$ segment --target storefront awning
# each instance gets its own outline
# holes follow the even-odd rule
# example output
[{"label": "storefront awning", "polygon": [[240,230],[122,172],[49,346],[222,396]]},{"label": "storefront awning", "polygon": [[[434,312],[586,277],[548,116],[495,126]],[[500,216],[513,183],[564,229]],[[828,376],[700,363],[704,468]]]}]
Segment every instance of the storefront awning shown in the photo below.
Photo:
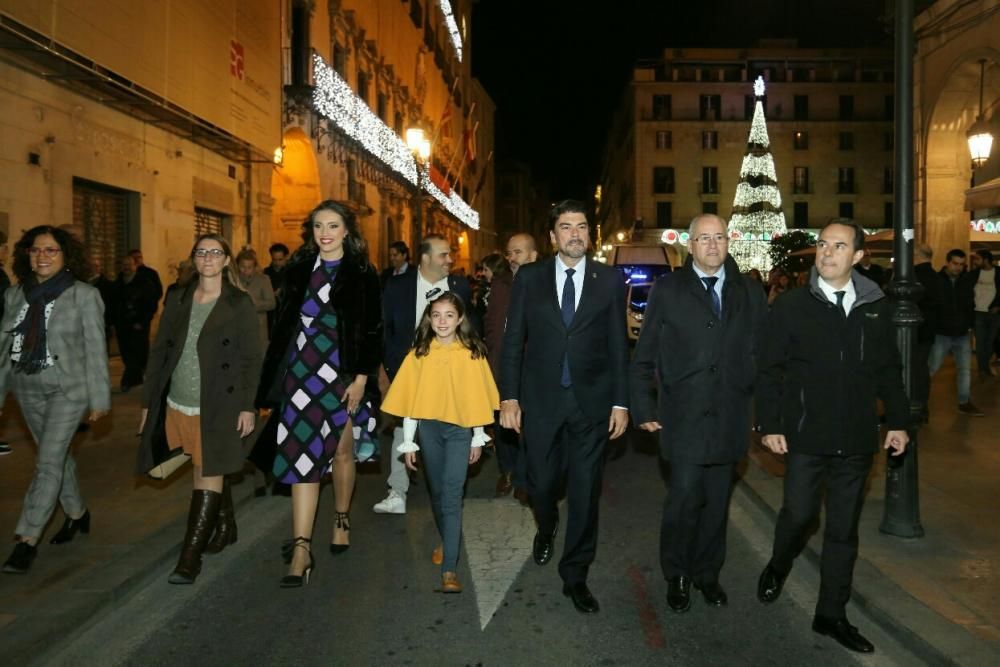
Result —
[{"label": "storefront awning", "polygon": [[970,211],[1000,208],[1000,176],[965,191],[966,196],[964,210]]}]

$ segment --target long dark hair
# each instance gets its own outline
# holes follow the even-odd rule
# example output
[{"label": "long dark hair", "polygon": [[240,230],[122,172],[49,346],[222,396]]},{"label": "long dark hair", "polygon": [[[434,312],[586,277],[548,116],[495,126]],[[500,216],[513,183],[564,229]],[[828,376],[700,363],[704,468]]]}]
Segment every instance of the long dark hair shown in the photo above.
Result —
[{"label": "long dark hair", "polygon": [[431,342],[435,337],[431,324],[431,312],[434,305],[440,302],[445,302],[452,305],[462,320],[456,331],[456,335],[461,344],[469,350],[473,359],[486,357],[487,352],[486,347],[466,316],[466,308],[462,299],[452,292],[444,292],[436,299],[428,303],[425,309],[415,335],[415,354],[419,357],[426,356],[429,352]]},{"label": "long dark hair", "polygon": [[368,264],[368,250],[366,241],[360,233],[356,214],[344,203],[333,200],[324,200],[311,211],[303,223],[301,237],[304,243],[295,254],[315,255],[318,251],[313,232],[313,226],[316,215],[324,211],[330,211],[338,214],[343,220],[347,230],[347,234],[344,240],[344,248],[345,260],[352,261],[363,267]]},{"label": "long dark hair", "polygon": [[86,281],[92,274],[89,258],[83,244],[64,229],[48,225],[40,225],[27,230],[14,246],[14,260],[12,269],[19,282],[23,283],[33,272],[30,263],[29,250],[38,236],[46,234],[51,235],[59,246],[63,254],[64,265],[77,280]]}]

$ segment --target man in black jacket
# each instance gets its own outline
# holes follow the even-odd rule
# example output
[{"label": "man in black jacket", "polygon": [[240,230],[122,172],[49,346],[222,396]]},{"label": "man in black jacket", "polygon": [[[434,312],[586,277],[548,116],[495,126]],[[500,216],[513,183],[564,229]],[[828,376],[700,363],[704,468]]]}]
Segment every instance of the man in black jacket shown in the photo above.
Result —
[{"label": "man in black jacket", "polygon": [[776,454],[785,454],[784,502],[777,519],[772,557],[759,578],[757,596],[765,605],[776,600],[795,559],[805,545],[817,515],[824,483],[826,487],[825,522],[819,595],[812,630],[831,637],[850,650],[871,653],[875,648],[845,618],[858,546],[858,526],[865,485],[878,444],[879,421],[876,399],[883,401],[888,431],[883,446],[899,456],[908,444],[908,401],[902,385],[901,364],[888,300],[879,287],[852,268],[863,255],[864,230],[851,220],[837,219],[823,227],[817,245],[816,263],[808,285],[787,292],[777,298],[762,337],[756,406],[765,446]]},{"label": "man in black jacket", "polygon": [[[389,278],[383,291],[384,343],[384,370],[386,375],[382,383],[387,388],[413,344],[414,334],[426,305],[442,292],[451,291],[461,297],[468,308],[471,303],[471,289],[466,278],[450,274],[453,264],[452,249],[444,236],[429,233],[419,245],[419,264],[417,268]],[[374,512],[384,514],[405,514],[407,493],[409,488],[409,476],[397,450],[403,439],[402,427],[394,428],[393,442],[390,454],[390,473],[387,480],[390,489],[386,497],[373,506]]]},{"label": "man in black jacket", "polygon": [[521,432],[523,411],[524,440],[529,492],[538,526],[533,548],[534,562],[544,566],[551,558],[560,514],[557,505],[559,484],[565,476],[568,505],[565,544],[558,571],[564,583],[563,591],[581,613],[596,613],[600,607],[585,582],[596,551],[598,506],[606,442],[623,435],[628,423],[628,352],[624,313],[625,299],[624,284],[618,271],[586,257],[590,233],[584,204],[570,199],[555,205],[550,212],[551,240],[558,249],[558,256],[520,267],[513,282],[500,361],[501,426]]},{"label": "man in black jacket", "polygon": [[965,272],[967,257],[962,249],[952,249],[947,253],[945,265],[938,274],[936,284],[936,310],[933,320],[935,337],[929,354],[929,373],[932,377],[938,370],[948,354],[952,354],[955,362],[959,412],[971,416],[983,416],[982,411],[971,402],[971,344],[970,333],[973,327],[974,303],[974,281],[969,273]]},{"label": "man in black jacket", "polygon": [[[632,365],[631,380],[633,423],[650,432],[660,431],[662,457],[670,462],[669,492],[664,505],[660,538],[660,562],[668,586],[667,603],[677,613],[690,609],[690,584],[700,589],[707,604],[718,607],[727,604],[727,596],[718,579],[725,557],[727,515],[735,465],[746,453],[751,427],[751,396],[755,380],[753,358],[759,328],[767,311],[766,299],[758,283],[742,275],[735,261],[729,256],[726,223],[716,215],[706,214],[695,217],[689,229],[689,259],[682,269],[659,278],[651,291]],[[654,399],[656,386],[659,390],[659,406]]]}]

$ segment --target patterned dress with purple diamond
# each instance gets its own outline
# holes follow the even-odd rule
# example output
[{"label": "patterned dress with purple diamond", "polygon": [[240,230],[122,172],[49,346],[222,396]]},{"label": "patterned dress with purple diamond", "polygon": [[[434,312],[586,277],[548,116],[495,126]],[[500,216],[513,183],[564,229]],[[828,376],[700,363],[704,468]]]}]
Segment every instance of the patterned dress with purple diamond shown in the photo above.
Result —
[{"label": "patterned dress with purple diamond", "polygon": [[[346,402],[340,401],[353,377],[342,375],[337,332],[337,316],[328,298],[341,260],[326,262],[318,257],[301,307],[299,330],[290,350],[283,386],[285,399],[277,432],[277,451],[273,471],[276,481],[287,484],[319,482],[329,470],[344,427],[350,417]],[[362,462],[373,458],[377,451],[374,433],[376,420],[371,402],[364,398],[352,420],[356,460]]]}]

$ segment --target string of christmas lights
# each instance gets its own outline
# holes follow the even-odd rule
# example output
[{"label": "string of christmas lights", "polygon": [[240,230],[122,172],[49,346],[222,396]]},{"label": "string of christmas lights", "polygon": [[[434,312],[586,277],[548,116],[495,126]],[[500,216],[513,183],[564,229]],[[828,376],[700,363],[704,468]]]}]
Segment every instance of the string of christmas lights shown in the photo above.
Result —
[{"label": "string of christmas lights", "polygon": [[461,37],[453,11],[449,0],[439,0],[438,3],[444,17],[458,60],[462,62],[463,53]]},{"label": "string of christmas lights", "polygon": [[343,78],[318,55],[313,55],[314,90],[313,99],[314,108],[348,136],[357,141],[370,153],[414,186],[419,184],[450,213],[463,223],[473,229],[479,229],[479,214],[453,190],[447,195],[431,182],[428,166],[420,166],[422,176],[418,182],[418,166],[407,144],[372,111],[365,102],[358,97]]}]

